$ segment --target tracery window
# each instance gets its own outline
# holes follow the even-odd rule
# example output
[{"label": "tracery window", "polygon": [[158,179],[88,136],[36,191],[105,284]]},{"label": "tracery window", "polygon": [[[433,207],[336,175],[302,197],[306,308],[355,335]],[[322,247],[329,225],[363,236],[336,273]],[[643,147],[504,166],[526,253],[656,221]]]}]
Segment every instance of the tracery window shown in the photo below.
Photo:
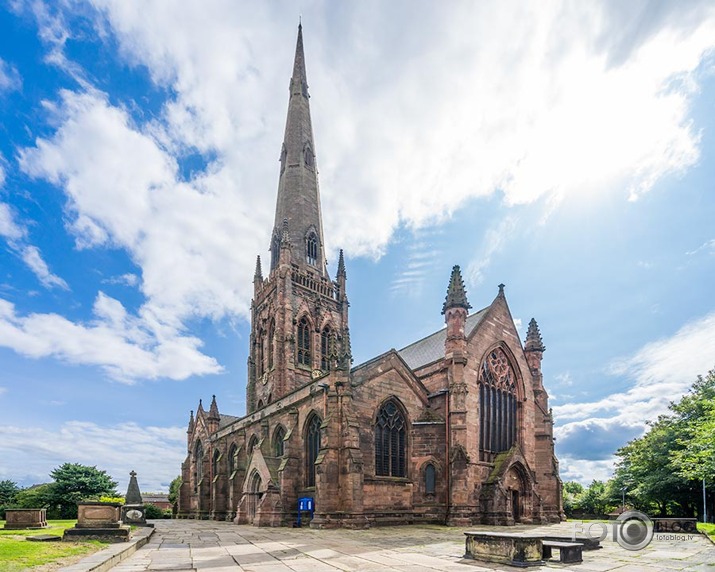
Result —
[{"label": "tracery window", "polygon": [[311,365],[311,350],[310,329],[310,325],[306,317],[304,315],[299,322],[298,327],[297,360],[298,364],[310,367]]},{"label": "tracery window", "polygon": [[312,168],[314,165],[314,155],[310,146],[306,144],[304,148],[304,160],[305,166]]},{"label": "tracery window", "polygon": [[280,425],[276,430],[274,436],[274,451],[276,457],[282,457],[284,454],[284,439],[286,434],[285,429]]},{"label": "tracery window", "polygon": [[315,486],[316,477],[315,464],[321,445],[320,431],[321,421],[319,417],[313,413],[310,417],[307,423],[305,444],[306,450],[305,458],[306,462],[305,471],[306,469],[306,486],[310,487]]},{"label": "tracery window", "polygon": [[306,260],[308,264],[313,266],[317,266],[318,254],[318,244],[317,237],[315,233],[311,231],[306,237]]},{"label": "tracery window", "polygon": [[499,348],[495,348],[485,357],[480,368],[479,378],[480,394],[480,460],[491,462],[498,453],[510,449],[517,439],[517,410],[516,377],[513,367],[503,350]]},{"label": "tracery window", "polygon": [[383,476],[406,477],[406,425],[404,417],[396,403],[391,399],[383,405],[378,414],[375,429],[375,474]]},{"label": "tracery window", "polygon": [[329,326],[326,326],[323,330],[321,334],[321,364],[320,368],[323,372],[327,372],[329,369],[329,356],[330,352],[331,330]]},{"label": "tracery window", "polygon": [[425,468],[425,494],[431,495],[435,495],[436,483],[436,470],[433,464],[429,463]]}]

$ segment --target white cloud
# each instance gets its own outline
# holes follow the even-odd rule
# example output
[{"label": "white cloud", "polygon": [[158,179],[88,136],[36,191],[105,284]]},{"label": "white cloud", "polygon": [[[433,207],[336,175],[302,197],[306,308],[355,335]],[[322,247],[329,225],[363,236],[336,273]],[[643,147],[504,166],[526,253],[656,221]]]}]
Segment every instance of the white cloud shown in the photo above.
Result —
[{"label": "white cloud", "polygon": [[560,474],[562,481],[575,481],[579,482],[586,487],[594,480],[606,481],[612,476],[615,461],[615,457],[596,461],[592,460],[587,460],[559,455]]},{"label": "white cloud", "polygon": [[[67,283],[61,278],[51,272],[47,264],[42,257],[40,250],[36,246],[26,243],[28,234],[26,228],[17,222],[9,205],[5,203],[0,203],[0,235],[6,239],[11,251],[21,258],[42,284],[47,288],[58,287],[65,290],[69,289]],[[0,185],[2,182],[2,177],[0,177]]]},{"label": "white cloud", "polygon": [[126,273],[121,275],[105,279],[101,282],[108,284],[116,284],[129,286],[134,287],[138,285],[140,281],[139,277],[135,274],[130,273]]},{"label": "white cloud", "polygon": [[1,396],[7,392],[7,388],[5,387],[0,386],[0,396]]},{"label": "white cloud", "polygon": [[[307,7],[305,37],[328,247],[344,246],[351,255],[381,255],[399,223],[414,228],[443,221],[467,199],[501,192],[508,206],[542,200],[553,209],[563,197],[620,190],[635,200],[664,175],[689,168],[698,158],[699,132],[687,115],[698,86],[697,67],[715,43],[715,17],[710,6],[673,7],[662,19],[605,4],[586,5],[552,2],[531,6],[516,3],[462,4],[446,11],[436,4],[395,14],[362,2],[337,8]],[[144,2],[140,5],[114,0],[94,0],[94,23],[102,38],[114,33],[124,60],[147,69],[152,80],[171,94],[158,115],[145,122],[135,101],[117,106],[91,87],[62,51],[75,15],[39,2],[33,9],[54,61],[79,79],[83,92],[64,92],[54,109],[57,131],[19,154],[24,171],[61,187],[68,196],[72,230],[79,248],[122,247],[141,269],[141,289],[147,300],[136,317],[153,336],[166,326],[175,334],[190,317],[248,317],[255,253],[265,252],[270,231],[295,27],[294,16],[276,5],[248,6],[225,0],[180,3]],[[517,220],[511,216],[486,234],[484,249],[468,267],[467,280],[478,285],[493,255],[503,246],[504,230],[513,229]],[[413,286],[423,270],[415,259],[393,286]],[[206,165],[187,177],[180,168],[188,155],[197,153]]]},{"label": "white cloud", "polygon": [[695,255],[701,252],[715,253],[715,239],[710,239],[705,242],[697,248],[691,251],[686,252],[686,255],[691,256]]},{"label": "white cloud", "polygon": [[513,216],[508,216],[501,221],[487,230],[483,242],[480,254],[469,263],[467,270],[467,280],[474,286],[481,284],[484,279],[484,271],[491,263],[492,257],[502,249],[517,226],[517,218]]},{"label": "white cloud", "polygon": [[155,324],[149,319],[142,319],[128,315],[120,302],[100,292],[94,304],[94,319],[87,323],[74,323],[57,314],[31,314],[23,316],[17,313],[13,304],[0,298],[0,346],[8,347],[25,356],[36,358],[52,356],[72,364],[95,365],[100,367],[111,377],[119,381],[130,383],[136,379],[153,379],[158,378],[183,379],[191,375],[210,374],[220,372],[221,368],[214,359],[201,353],[199,349],[202,343],[198,338],[185,335],[167,325]]},{"label": "white cloud", "polygon": [[5,463],[0,468],[0,479],[5,478],[21,481],[25,485],[50,481],[49,473],[62,463],[71,462],[94,466],[107,472],[119,483],[118,490],[122,495],[126,490],[131,469],[137,471],[141,491],[168,491],[168,485],[178,474],[181,463],[186,455],[185,428],[171,427],[143,427],[133,423],[124,423],[111,426],[103,426],[93,423],[78,421],[69,421],[58,427],[44,428],[0,426],[0,457],[12,460],[12,468]]},{"label": "white cloud", "polygon": [[22,79],[16,68],[1,58],[0,59],[0,95],[2,92],[18,90],[22,87]]},{"label": "white cloud", "polygon": [[43,259],[38,248],[32,245],[26,245],[22,250],[22,259],[35,274],[43,285],[49,288],[55,286],[64,289],[69,288],[66,282],[61,278],[52,273]]},{"label": "white cloud", "polygon": [[647,344],[630,357],[620,360],[610,367],[610,373],[634,380],[633,387],[623,392],[609,395],[597,401],[553,406],[554,418],[558,424],[554,431],[559,443],[559,450],[572,457],[590,458],[594,460],[604,457],[633,438],[641,435],[646,427],[645,422],[667,412],[670,401],[676,401],[686,393],[698,375],[704,375],[715,366],[715,312],[682,326],[673,336]]}]

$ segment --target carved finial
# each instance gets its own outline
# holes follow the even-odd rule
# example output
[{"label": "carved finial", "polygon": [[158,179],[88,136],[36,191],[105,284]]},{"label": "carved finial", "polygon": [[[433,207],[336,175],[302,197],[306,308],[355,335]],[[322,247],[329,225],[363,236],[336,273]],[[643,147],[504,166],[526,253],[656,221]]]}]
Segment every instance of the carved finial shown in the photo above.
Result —
[{"label": "carved finial", "polygon": [[131,477],[136,477],[137,473],[133,470],[129,472],[130,476]]},{"label": "carved finial", "polygon": [[499,290],[498,294],[502,296],[504,296],[504,291],[505,285],[502,283],[501,282],[498,286]]},{"label": "carved finial", "polygon": [[343,250],[341,249],[340,248],[339,259],[338,263],[337,276],[338,278],[343,277],[341,278],[346,278],[346,274],[344,258]]},{"label": "carved finial", "polygon": [[254,276],[254,281],[263,281],[262,271],[261,260],[260,255],[257,256],[255,271]]},{"label": "carved finial", "polygon": [[193,432],[194,426],[194,413],[192,409],[190,412],[190,416],[187,430],[187,434]]},{"label": "carved finial", "polygon": [[544,352],[546,348],[543,343],[539,328],[536,321],[533,317],[529,323],[525,343],[525,351]]},{"label": "carved finial", "polygon": [[208,417],[208,419],[216,419],[216,420],[220,419],[220,417],[215,394],[214,396],[213,394]]},{"label": "carved finial", "polygon": [[448,309],[455,307],[461,307],[467,310],[471,308],[466,296],[466,292],[461,274],[460,267],[456,264],[452,270],[452,271],[446,297],[443,305],[442,314],[445,314]]},{"label": "carved finial", "polygon": [[202,398],[201,400],[200,398],[199,403],[197,410],[197,417],[199,413],[203,413],[204,411],[202,403]]}]

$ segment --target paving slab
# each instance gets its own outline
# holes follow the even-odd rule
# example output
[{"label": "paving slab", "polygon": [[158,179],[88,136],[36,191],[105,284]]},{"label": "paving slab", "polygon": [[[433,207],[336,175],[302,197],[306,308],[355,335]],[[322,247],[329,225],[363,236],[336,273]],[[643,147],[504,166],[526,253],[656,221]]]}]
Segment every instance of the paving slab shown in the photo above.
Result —
[{"label": "paving slab", "polygon": [[[183,570],[206,572],[320,572],[334,570],[369,572],[381,570],[476,572],[499,570],[513,572],[514,568],[500,564],[464,559],[464,529],[430,525],[384,527],[365,530],[324,530],[280,528],[260,528],[223,522],[180,520],[156,521],[154,538],[131,557],[114,568],[114,572],[133,572]],[[715,572],[715,546],[702,536],[692,534],[687,537],[655,538],[649,546],[639,551],[629,551],[612,541],[610,535],[602,543],[603,549],[584,552],[582,565],[564,566],[555,561],[530,570],[592,572],[642,572],[696,570],[700,572]],[[573,522],[544,526],[519,525],[508,528],[509,532],[530,532],[553,535],[570,535],[575,529]],[[504,531],[503,527],[476,526],[469,530]]]}]

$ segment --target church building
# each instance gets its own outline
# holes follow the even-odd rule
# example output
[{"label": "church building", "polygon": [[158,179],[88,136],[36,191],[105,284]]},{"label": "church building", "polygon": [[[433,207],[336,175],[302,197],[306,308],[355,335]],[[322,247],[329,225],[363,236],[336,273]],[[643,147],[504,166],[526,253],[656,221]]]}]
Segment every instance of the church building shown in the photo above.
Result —
[{"label": "church building", "polygon": [[446,327],[399,350],[392,349],[357,366],[352,365],[346,266],[341,250],[335,279],[328,275],[301,26],[299,26],[280,167],[275,221],[270,244],[270,262],[264,273],[260,256],[255,268],[247,384],[247,414],[241,418],[221,413],[214,396],[207,411],[200,400],[195,417],[192,411],[187,432],[188,455],[182,465],[178,517],[223,520],[259,526],[290,526],[296,521],[299,498],[313,498],[315,514],[302,516],[314,527],[364,527],[383,524],[436,523],[455,525],[559,522],[563,517],[558,461],[554,455],[553,420],[540,370],[545,347],[536,322],[532,318],[522,345],[501,286],[489,305],[473,312],[457,265],[452,270],[442,311]]}]

